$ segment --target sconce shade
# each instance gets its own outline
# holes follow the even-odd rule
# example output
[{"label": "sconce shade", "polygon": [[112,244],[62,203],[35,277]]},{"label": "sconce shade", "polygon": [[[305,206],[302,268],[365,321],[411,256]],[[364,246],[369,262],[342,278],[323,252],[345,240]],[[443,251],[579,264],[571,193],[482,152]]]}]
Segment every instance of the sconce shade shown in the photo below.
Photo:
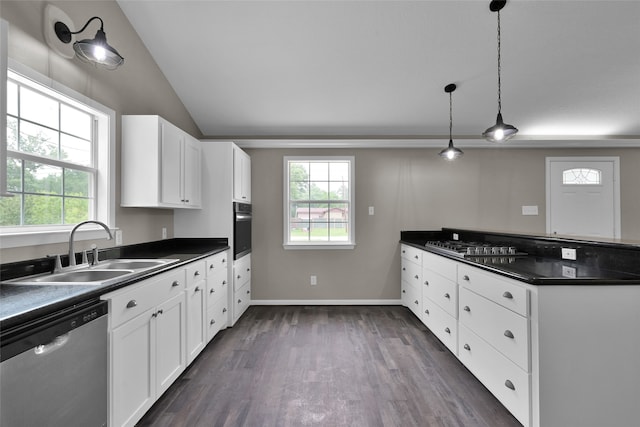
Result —
[{"label": "sconce shade", "polygon": [[96,19],[100,21],[100,28],[93,39],[86,39],[74,42],[73,47],[77,57],[81,60],[109,70],[114,70],[124,63],[124,59],[118,52],[118,51],[107,43],[106,35],[103,29],[103,23],[102,19],[96,16],[89,19],[82,29],[76,32],[71,32],[66,24],[60,21],[56,22],[54,26],[55,32],[59,40],[64,43],[69,43],[72,39],[72,35],[80,33],[85,30],[89,23]]}]

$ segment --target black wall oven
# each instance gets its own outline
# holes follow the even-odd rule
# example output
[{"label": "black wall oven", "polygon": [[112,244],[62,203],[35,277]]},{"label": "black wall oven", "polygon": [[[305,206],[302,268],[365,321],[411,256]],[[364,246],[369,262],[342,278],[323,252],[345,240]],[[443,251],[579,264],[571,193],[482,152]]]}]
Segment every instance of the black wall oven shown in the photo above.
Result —
[{"label": "black wall oven", "polygon": [[238,259],[251,252],[251,236],[252,208],[251,204],[235,202],[234,205],[234,228],[233,232],[234,256],[234,260]]}]

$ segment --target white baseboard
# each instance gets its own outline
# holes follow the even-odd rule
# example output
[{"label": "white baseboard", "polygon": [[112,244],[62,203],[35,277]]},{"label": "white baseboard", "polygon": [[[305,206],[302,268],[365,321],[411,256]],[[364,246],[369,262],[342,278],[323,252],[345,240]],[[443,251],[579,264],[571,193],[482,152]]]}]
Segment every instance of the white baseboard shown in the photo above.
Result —
[{"label": "white baseboard", "polygon": [[399,299],[367,300],[342,299],[340,300],[252,300],[250,305],[306,305],[310,306],[327,305],[332,305],[336,306],[341,305],[402,305],[401,300]]}]

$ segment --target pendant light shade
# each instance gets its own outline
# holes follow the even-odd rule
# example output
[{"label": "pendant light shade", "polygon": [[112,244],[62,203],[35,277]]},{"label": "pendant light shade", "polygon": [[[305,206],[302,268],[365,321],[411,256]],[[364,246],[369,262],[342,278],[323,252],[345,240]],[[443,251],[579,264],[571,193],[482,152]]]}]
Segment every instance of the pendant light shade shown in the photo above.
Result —
[{"label": "pendant light shade", "polygon": [[81,60],[109,70],[114,70],[124,63],[124,58],[119,54],[117,50],[108,44],[106,39],[106,35],[103,28],[103,20],[96,16],[88,20],[81,30],[75,32],[71,32],[67,25],[60,21],[56,22],[54,28],[59,40],[64,43],[68,43],[72,40],[72,35],[83,32],[89,24],[97,18],[100,22],[100,28],[93,39],[86,39],[74,42],[73,47],[77,57]]},{"label": "pendant light shade", "polygon": [[492,0],[490,4],[490,10],[497,13],[497,33],[498,85],[498,112],[496,122],[497,123],[483,132],[483,136],[490,142],[505,142],[517,134],[518,129],[512,125],[506,124],[504,123],[501,112],[501,36],[500,11],[506,4],[506,0]]},{"label": "pendant light shade", "polygon": [[449,142],[448,147],[442,150],[439,154],[441,158],[451,161],[459,158],[463,156],[463,151],[455,147],[454,148],[452,137],[452,92],[458,87],[452,83],[444,87],[445,92],[449,94],[449,114],[450,118],[449,129]]}]

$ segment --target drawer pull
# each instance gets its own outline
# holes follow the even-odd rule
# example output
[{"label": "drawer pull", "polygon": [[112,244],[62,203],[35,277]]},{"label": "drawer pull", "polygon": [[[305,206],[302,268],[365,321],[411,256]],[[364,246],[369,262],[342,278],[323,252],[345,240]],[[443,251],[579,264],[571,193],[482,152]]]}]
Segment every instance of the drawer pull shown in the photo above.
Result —
[{"label": "drawer pull", "polygon": [[406,271],[406,268],[404,267],[401,269],[404,271]]},{"label": "drawer pull", "polygon": [[505,291],[502,296],[505,298],[509,299],[513,299],[513,295],[510,293],[511,292]]},{"label": "drawer pull", "polygon": [[241,275],[237,275],[237,279],[241,279]]},{"label": "drawer pull", "polygon": [[214,264],[212,264],[209,266],[210,270],[214,268]]},{"label": "drawer pull", "polygon": [[403,288],[402,293],[406,293],[406,289],[405,291]]},{"label": "drawer pull", "polygon": [[137,304],[136,300],[131,300],[127,303],[126,308],[132,308],[137,306]]},{"label": "drawer pull", "polygon": [[419,304],[418,300],[416,300],[413,302],[417,305],[419,305]]},{"label": "drawer pull", "polygon": [[238,299],[237,303],[240,304],[242,303],[242,300],[240,299]]},{"label": "drawer pull", "polygon": [[429,286],[429,284],[428,280],[425,280],[424,284],[427,286]]},{"label": "drawer pull", "polygon": [[447,327],[443,330],[447,333],[450,334],[451,332],[449,328]]},{"label": "drawer pull", "polygon": [[227,312],[227,309],[225,308],[223,308],[222,312],[225,313]]},{"label": "drawer pull", "polygon": [[246,293],[249,294],[250,294],[250,290],[247,290]]},{"label": "drawer pull", "polygon": [[216,290],[212,288],[211,290],[210,288],[210,294],[214,293],[215,291]]},{"label": "drawer pull", "polygon": [[176,287],[180,285],[179,281],[175,280],[177,281],[175,281],[172,283],[172,287]]},{"label": "drawer pull", "polygon": [[415,279],[419,279],[419,276],[417,275],[414,276]]},{"label": "drawer pull", "polygon": [[514,385],[510,380],[506,380],[505,382],[505,386],[510,389],[513,390],[515,390],[515,386]]},{"label": "drawer pull", "polygon": [[221,262],[224,263],[226,262],[226,258],[223,258]]},{"label": "drawer pull", "polygon": [[415,259],[419,259],[419,256],[417,255],[414,256]]},{"label": "drawer pull", "polygon": [[163,314],[163,310],[162,309],[158,310],[157,314],[158,313],[159,314]]},{"label": "drawer pull", "polygon": [[470,346],[468,344],[464,344],[463,348],[466,350],[470,351]]},{"label": "drawer pull", "polygon": [[449,293],[445,293],[444,296],[445,298],[450,299],[450,297]]},{"label": "drawer pull", "polygon": [[156,313],[158,312],[154,312],[153,314],[152,312],[152,318],[156,318],[158,314]]},{"label": "drawer pull", "polygon": [[426,309],[425,312],[425,314],[429,315],[430,314],[428,309]]},{"label": "drawer pull", "polygon": [[251,271],[250,268],[247,268],[246,271],[249,272]]},{"label": "drawer pull", "polygon": [[470,281],[470,279],[468,275],[464,275],[463,278],[464,281]]},{"label": "drawer pull", "polygon": [[471,311],[469,306],[464,306],[463,310],[467,312],[470,312]]},{"label": "drawer pull", "polygon": [[200,275],[199,271],[195,271],[194,276],[195,277]]},{"label": "drawer pull", "polygon": [[222,285],[226,285],[227,281],[226,283],[226,280],[223,280]]},{"label": "drawer pull", "polygon": [[505,330],[504,335],[506,337],[513,339],[514,337],[513,333],[509,330]]},{"label": "drawer pull", "polygon": [[200,290],[199,286],[196,286],[194,290],[194,292],[199,292]]},{"label": "drawer pull", "polygon": [[211,325],[215,324],[215,320],[213,319],[211,319],[210,324]]}]

